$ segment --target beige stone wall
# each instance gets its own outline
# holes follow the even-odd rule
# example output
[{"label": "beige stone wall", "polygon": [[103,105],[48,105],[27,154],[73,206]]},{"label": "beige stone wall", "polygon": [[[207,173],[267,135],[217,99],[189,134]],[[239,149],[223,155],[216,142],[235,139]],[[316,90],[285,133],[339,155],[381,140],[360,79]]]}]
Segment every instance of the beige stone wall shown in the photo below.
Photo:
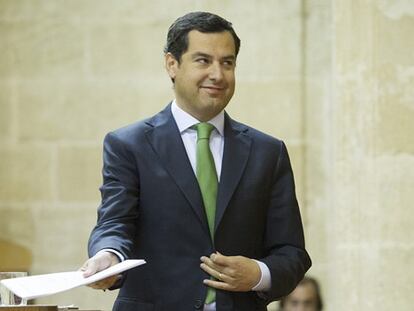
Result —
[{"label": "beige stone wall", "polygon": [[[411,0],[366,0],[158,1],[123,0],[119,1],[78,0],[69,1],[27,0],[0,0],[0,237],[28,248],[33,256],[31,274],[76,269],[86,258],[86,241],[94,222],[99,199],[102,139],[106,132],[159,111],[173,96],[169,80],[164,72],[162,52],[167,28],[176,17],[193,10],[208,10],[222,15],[232,21],[242,40],[237,72],[238,81],[236,94],[228,110],[233,117],[285,140],[291,153],[306,230],[307,243],[314,261],[311,273],[321,279],[328,310],[409,310],[413,271],[409,264],[413,254],[413,216],[409,205],[413,201],[414,159],[413,55],[414,8]],[[40,302],[66,304],[75,303],[84,308],[110,309],[114,295],[82,288],[43,299]]]},{"label": "beige stone wall", "polygon": [[414,255],[413,233],[414,215],[412,211],[414,180],[414,58],[414,42],[411,38],[414,31],[414,6],[412,1],[380,1],[316,0],[306,2],[307,17],[306,24],[306,127],[306,207],[308,245],[314,261],[312,273],[322,279],[327,310],[412,310],[411,294],[414,277],[412,259]]}]

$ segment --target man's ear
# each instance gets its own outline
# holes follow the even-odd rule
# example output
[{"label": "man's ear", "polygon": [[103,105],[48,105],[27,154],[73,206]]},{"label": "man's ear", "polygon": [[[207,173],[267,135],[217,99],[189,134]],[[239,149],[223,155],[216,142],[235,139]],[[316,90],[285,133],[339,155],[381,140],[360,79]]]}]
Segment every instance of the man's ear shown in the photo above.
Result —
[{"label": "man's ear", "polygon": [[166,53],[165,56],[165,67],[171,79],[173,80],[175,79],[179,64],[175,57],[170,53]]}]

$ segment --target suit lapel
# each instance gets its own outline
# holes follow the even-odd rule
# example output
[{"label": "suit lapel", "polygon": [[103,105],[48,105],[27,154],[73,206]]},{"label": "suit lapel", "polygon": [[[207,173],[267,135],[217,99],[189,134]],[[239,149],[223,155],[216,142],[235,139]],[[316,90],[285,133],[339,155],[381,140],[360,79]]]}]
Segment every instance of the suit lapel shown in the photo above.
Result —
[{"label": "suit lapel", "polygon": [[[147,139],[160,160],[188,201],[200,222],[207,235],[210,236],[201,195],[197,180],[189,160],[177,126],[172,115],[170,104],[165,109],[147,122],[150,127],[146,132]],[[218,192],[215,222],[215,228],[216,230],[221,221],[230,200],[244,172],[250,152],[251,143],[251,139],[246,133],[248,128],[236,122],[235,123],[227,114],[225,115],[224,144],[224,150],[222,164],[222,168]]]},{"label": "suit lapel", "polygon": [[222,168],[218,192],[215,222],[215,230],[219,226],[225,211],[232,196],[243,174],[250,153],[251,139],[246,133],[248,128],[230,119],[230,117],[226,114],[225,120],[224,139],[224,150],[222,164]]},{"label": "suit lapel", "polygon": [[204,210],[201,194],[196,177],[190,163],[177,126],[172,115],[170,105],[146,123],[152,127],[146,133],[147,138],[153,149],[172,178],[178,186],[190,204],[206,232],[210,236],[207,222]]}]

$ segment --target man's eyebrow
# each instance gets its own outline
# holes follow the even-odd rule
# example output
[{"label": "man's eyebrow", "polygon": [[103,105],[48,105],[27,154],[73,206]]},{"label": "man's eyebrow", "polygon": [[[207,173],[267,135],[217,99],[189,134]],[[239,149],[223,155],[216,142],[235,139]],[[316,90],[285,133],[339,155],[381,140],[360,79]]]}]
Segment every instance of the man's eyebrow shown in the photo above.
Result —
[{"label": "man's eyebrow", "polygon": [[222,60],[227,61],[236,61],[236,57],[233,55],[228,55],[230,56],[226,56],[222,58]]},{"label": "man's eyebrow", "polygon": [[[196,52],[191,55],[192,60],[198,57],[203,57],[211,59],[212,57],[211,55],[201,52]],[[234,60],[237,58],[233,55],[229,55],[221,58],[223,60]]]},{"label": "man's eyebrow", "polygon": [[199,57],[212,58],[212,56],[208,54],[201,52],[196,52],[191,55],[191,56],[193,59]]}]

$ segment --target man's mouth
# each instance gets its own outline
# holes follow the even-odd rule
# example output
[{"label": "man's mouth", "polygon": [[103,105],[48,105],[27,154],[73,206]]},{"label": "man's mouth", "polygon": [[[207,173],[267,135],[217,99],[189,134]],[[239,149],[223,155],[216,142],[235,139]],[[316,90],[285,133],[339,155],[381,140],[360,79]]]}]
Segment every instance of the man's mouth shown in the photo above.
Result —
[{"label": "man's mouth", "polygon": [[225,88],[224,87],[212,86],[201,86],[200,88],[205,90],[209,93],[212,94],[216,94],[221,92],[225,90]]}]

